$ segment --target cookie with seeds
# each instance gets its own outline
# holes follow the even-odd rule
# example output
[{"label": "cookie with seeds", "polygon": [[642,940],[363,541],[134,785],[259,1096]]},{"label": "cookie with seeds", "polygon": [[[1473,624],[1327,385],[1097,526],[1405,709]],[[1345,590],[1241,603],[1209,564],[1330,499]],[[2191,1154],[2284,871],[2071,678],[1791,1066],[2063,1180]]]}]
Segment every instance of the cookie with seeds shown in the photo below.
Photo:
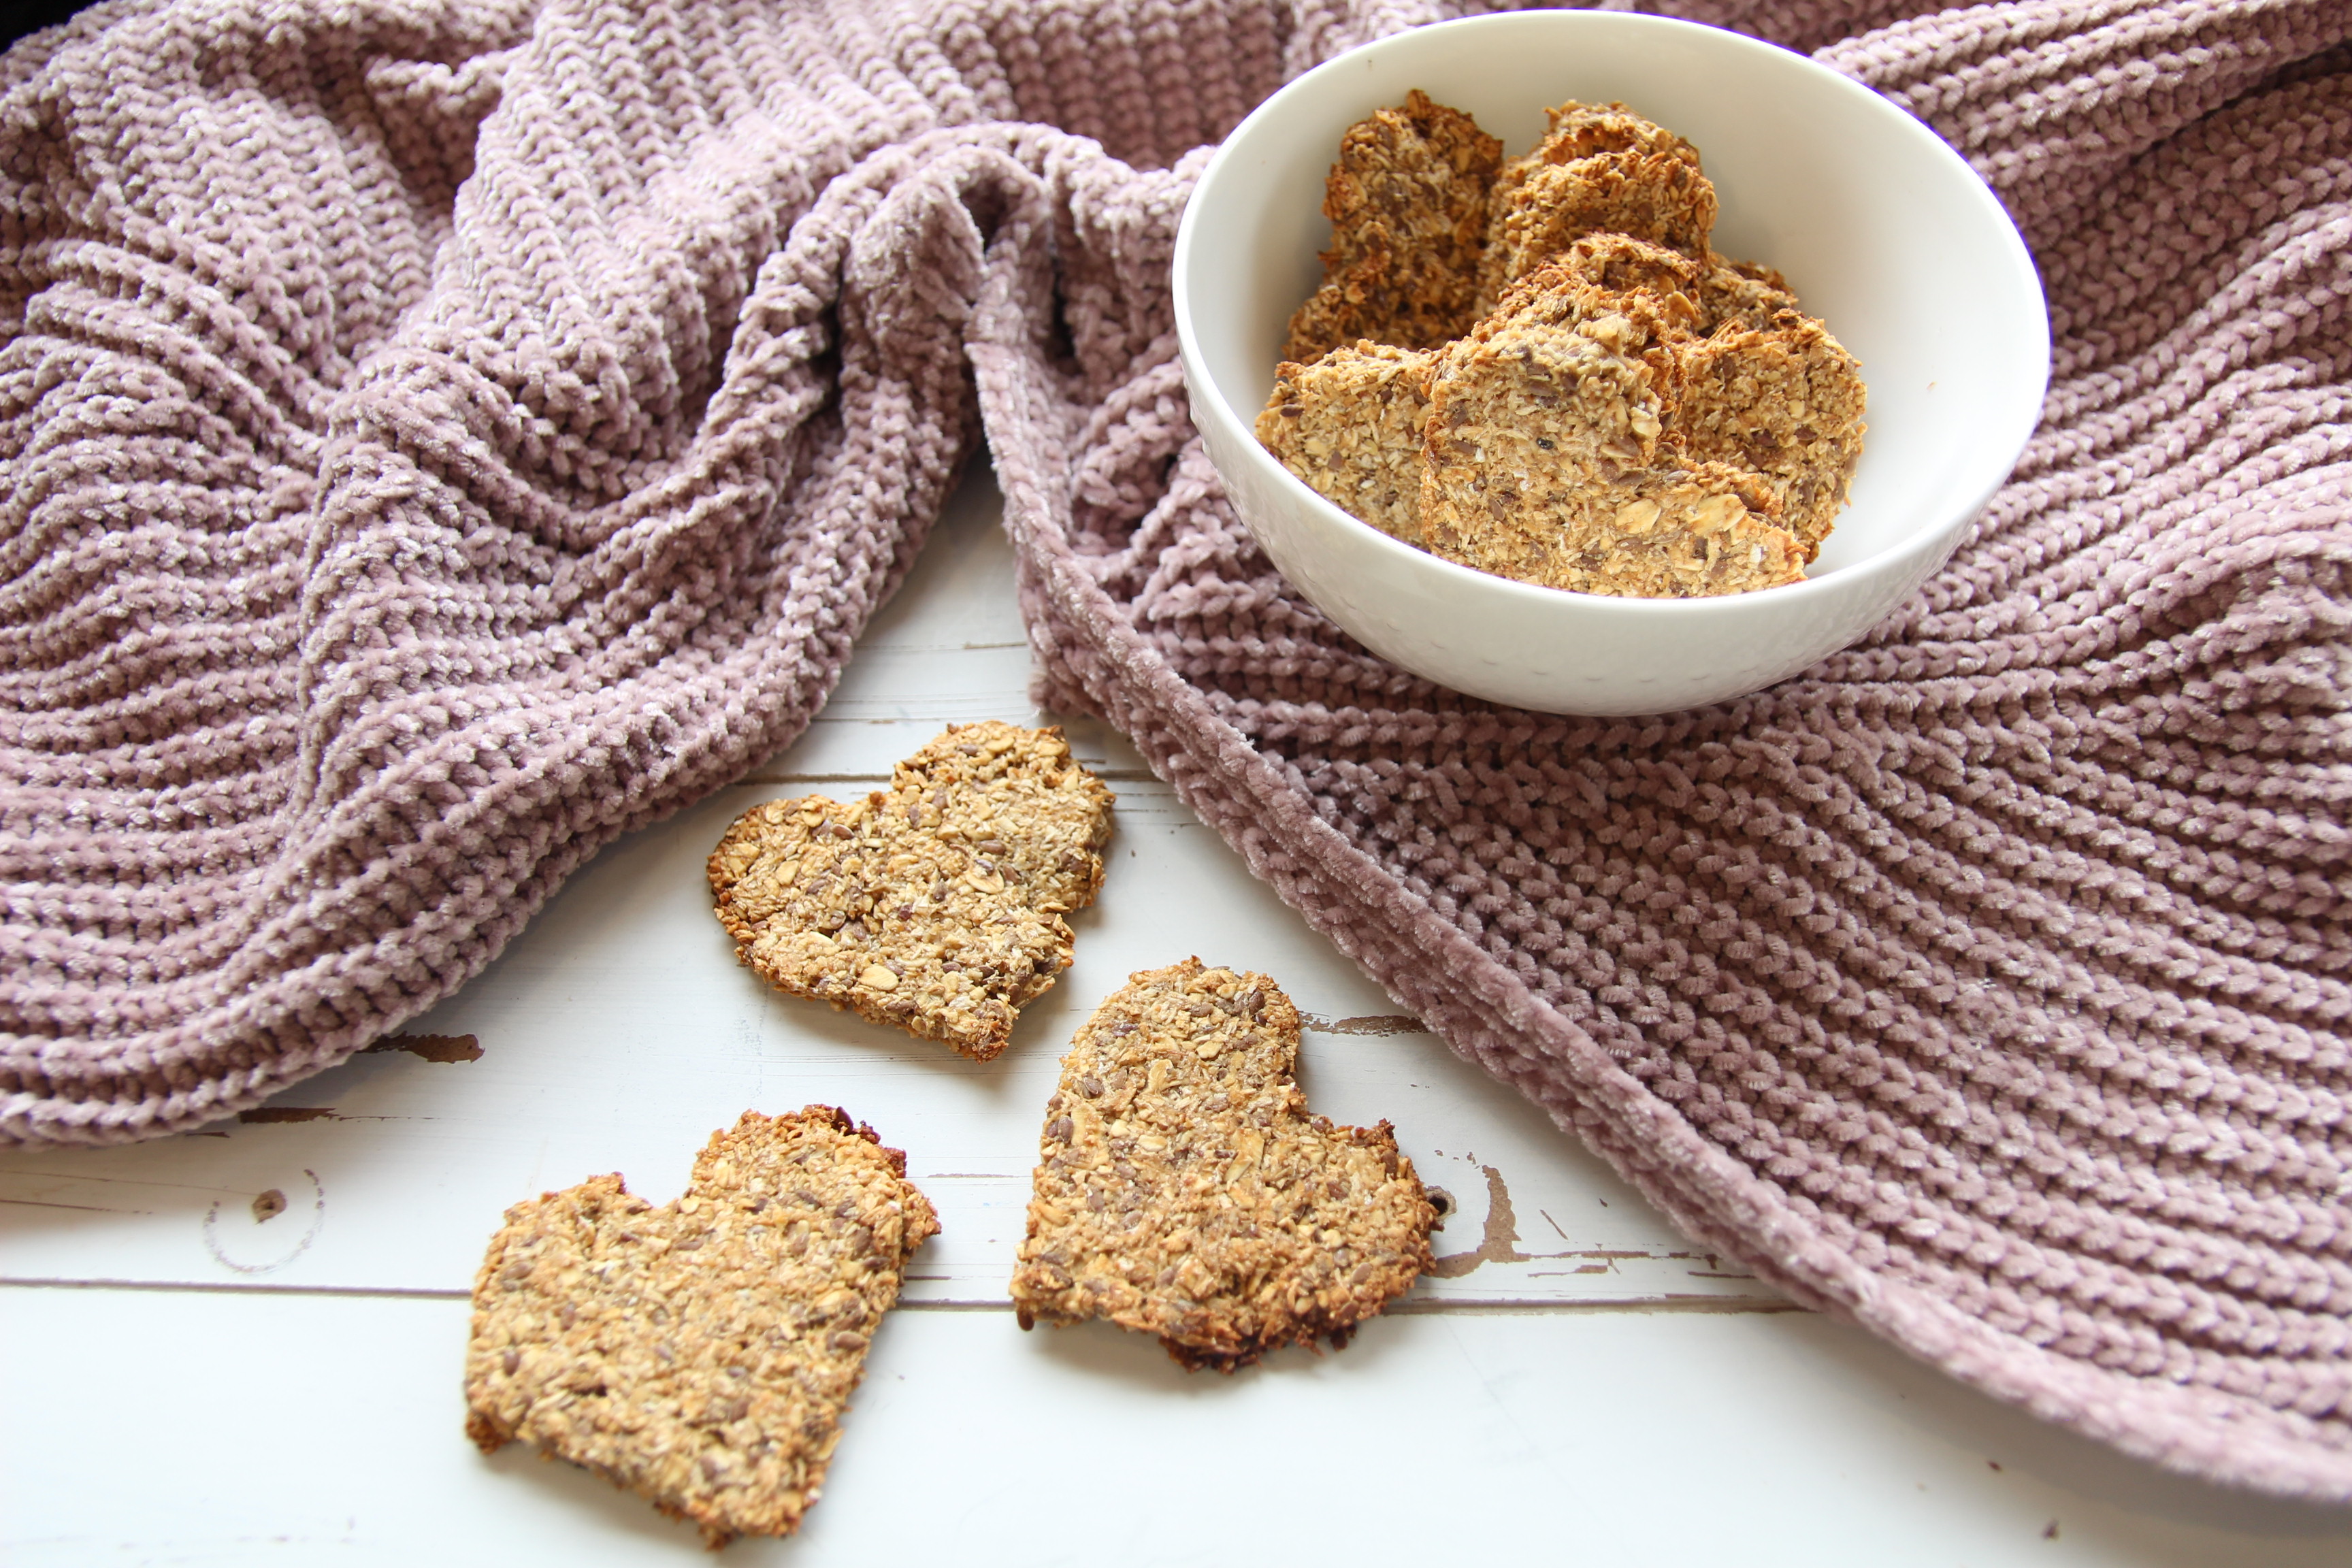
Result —
[{"label": "cookie with seeds", "polygon": [[1481,258],[1480,315],[1500,300],[1511,284],[1550,261],[1578,239],[1594,232],[1619,233],[1703,261],[1719,205],[1695,146],[1620,104],[1591,105],[1570,102],[1546,110],[1550,131],[1535,150],[1503,165],[1491,190],[1486,242]]},{"label": "cookie with seeds", "polygon": [[1277,368],[1276,386],[1255,427],[1261,443],[1290,470],[1340,508],[1405,542],[1421,543],[1422,444],[1432,353],[1360,342],[1331,351],[1308,365],[1286,363]]},{"label": "cookie with seeds", "polygon": [[1294,1079],[1300,1016],[1266,976],[1206,966],[1199,959],[1135,975],[1095,1011],[1064,1058],[1057,1091],[1050,1100],[1012,1296],[1024,1328],[1102,1319],[1156,1336],[1182,1365],[1231,1372],[1287,1345],[1328,1338],[1336,1348],[1430,1266],[1434,1208],[1386,1121],[1372,1129],[1344,1127],[1308,1113]]},{"label": "cookie with seeds", "polygon": [[1488,190],[1501,163],[1501,145],[1465,114],[1434,102],[1416,89],[1403,105],[1381,110],[1344,132],[1338,159],[1328,176],[1323,211],[1333,226],[1331,246],[1322,255],[1325,282],[1293,316],[1283,359],[1307,364],[1330,349],[1363,339],[1406,348],[1431,348],[1462,333],[1472,321],[1488,216]]},{"label": "cookie with seeds", "polygon": [[1707,336],[1678,349],[1679,395],[1672,422],[1673,439],[1693,461],[1738,465],[1759,475],[1775,494],[1782,521],[1813,558],[1846,502],[1862,448],[1865,393],[1858,364],[1820,321],[1786,308],[1773,312],[1760,328],[1731,316]]},{"label": "cookie with seeds", "polygon": [[1423,520],[1432,548],[1444,554],[1484,510],[1498,517],[1510,507],[1559,488],[1613,483],[1658,461],[1673,395],[1674,350],[1685,334],[1643,293],[1619,293],[1583,281],[1566,267],[1551,267],[1521,281],[1496,312],[1436,357],[1430,378],[1430,410],[1424,427]]},{"label": "cookie with seeds", "polygon": [[1595,155],[1626,153],[1676,160],[1696,170],[1702,163],[1698,149],[1685,139],[1619,101],[1593,104],[1572,100],[1546,109],[1547,134],[1530,153],[1510,162],[1504,176],[1535,166],[1569,164]]},{"label": "cookie with seeds", "polygon": [[895,770],[892,787],[847,803],[814,795],[756,805],[733,823],[707,862],[719,921],[738,942],[738,959],[785,993],[817,999],[985,1061],[1003,1050],[1018,1009],[1048,989],[1072,959],[1074,936],[1064,916],[1091,903],[1101,885],[1112,793],[1074,759],[1058,728],[1034,730],[992,721],[950,728]]},{"label": "cookie with seeds", "polygon": [[1696,260],[1622,235],[1602,233],[1580,237],[1542,271],[1559,282],[1513,295],[1513,313],[1522,319],[1548,309],[1555,319],[1607,307],[1559,287],[1573,279],[1608,293],[1641,295],[1655,310],[1671,370],[1661,381],[1665,439],[1685,466],[1717,463],[1750,471],[1763,480],[1779,503],[1779,519],[1813,559],[1845,502],[1861,450],[1865,395],[1857,363],[1818,320],[1802,314],[1780,275],[1766,268],[1710,258]]},{"label": "cookie with seeds", "polygon": [[1541,164],[1527,172],[1507,201],[1497,205],[1487,248],[1496,291],[1549,260],[1579,238],[1597,231],[1620,233],[1696,258],[1705,256],[1717,205],[1712,184],[1694,167],[1677,159],[1627,153],[1600,154],[1568,164]]},{"label": "cookie with seeds", "polygon": [[1438,357],[1424,442],[1423,519],[1427,549],[1465,565],[1540,585],[1616,596],[1686,597],[1750,591],[1801,580],[1808,552],[1780,521],[1780,499],[1763,478],[1738,467],[1691,458],[1667,438],[1683,380],[1680,356],[1692,341],[1646,291],[1621,292],[1583,280],[1573,265],[1552,265],[1521,280],[1497,313]]},{"label": "cookie with seeds", "polygon": [[905,1177],[905,1157],[836,1108],[814,1106],[778,1118],[746,1111],[734,1129],[712,1134],[680,1199],[658,1208],[627,1193],[621,1175],[602,1176],[509,1208],[477,1277],[466,1365],[467,1432],[486,1453],[516,1440],[596,1472],[670,1516],[696,1523],[713,1549],[740,1535],[789,1535],[817,1497],[873,1333],[897,1298],[910,1254],[940,1227],[930,1205]]}]

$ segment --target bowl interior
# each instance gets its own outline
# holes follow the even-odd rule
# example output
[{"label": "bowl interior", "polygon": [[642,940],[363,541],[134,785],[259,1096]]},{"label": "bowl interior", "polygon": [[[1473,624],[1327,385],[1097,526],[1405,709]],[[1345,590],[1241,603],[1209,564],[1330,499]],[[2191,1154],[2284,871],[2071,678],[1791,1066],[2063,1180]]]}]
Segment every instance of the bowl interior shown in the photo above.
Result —
[{"label": "bowl interior", "polygon": [[1696,144],[1718,193],[1717,251],[1773,265],[1860,362],[1868,390],[1868,431],[1849,507],[1811,571],[1814,580],[1913,549],[1973,514],[2006,474],[2038,417],[2049,359],[2046,316],[2033,265],[2003,210],[1964,163],[1923,126],[1875,94],[1801,58],[1737,35],[1660,18],[1612,13],[1528,12],[1440,24],[1368,45],[1289,84],[1243,123],[1204,174],[1178,256],[1178,320],[1225,411],[1245,432],[1269,391],[1289,315],[1318,284],[1330,226],[1319,212],[1325,178],[1345,127],[1417,89],[1470,113],[1515,156],[1540,140],[1546,106],[1568,100],[1622,101]]}]

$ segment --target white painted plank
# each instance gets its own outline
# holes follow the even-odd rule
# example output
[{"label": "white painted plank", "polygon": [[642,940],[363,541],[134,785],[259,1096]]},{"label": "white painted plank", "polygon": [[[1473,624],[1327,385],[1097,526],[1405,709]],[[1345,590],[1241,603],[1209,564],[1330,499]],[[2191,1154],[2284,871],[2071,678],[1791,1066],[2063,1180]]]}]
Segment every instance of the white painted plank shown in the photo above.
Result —
[{"label": "white painted plank", "polygon": [[[1006,544],[985,482],[966,488],[900,595],[871,628],[824,722],[752,780],[608,848],[562,892],[487,973],[405,1032],[475,1041],[479,1059],[443,1062],[373,1053],[286,1092],[265,1114],[317,1120],[246,1122],[131,1149],[0,1153],[0,1278],[463,1291],[503,1207],[537,1192],[616,1169],[656,1202],[675,1194],[702,1139],[743,1110],[839,1103],[909,1152],[910,1173],[941,1210],[945,1229],[909,1286],[914,1300],[1002,1302],[1024,1216],[1028,1176],[1059,1052],[1087,1012],[1133,972],[1193,955],[1268,972],[1321,1022],[1394,1015],[1392,1003],[1279,901],[1101,724],[1074,725],[1081,753],[1117,782],[1117,830],[1103,898],[1076,919],[1077,963],[1023,1018],[1008,1053],[985,1066],[771,991],[738,965],[712,914],[702,863],[729,820],[756,801],[795,793],[856,794],[950,720],[995,716],[1033,722]],[[1390,1120],[1423,1173],[1463,1205],[1440,1242],[1457,1260],[1416,1289],[1435,1301],[1759,1300],[1757,1283],[1688,1247],[1655,1214],[1537,1112],[1424,1034],[1324,1031],[1308,1034],[1301,1076],[1315,1108],[1345,1122]],[[1515,1225],[1487,1224],[1494,1192],[1506,1192]]]},{"label": "white painted plank", "polygon": [[[822,1499],[793,1542],[740,1541],[722,1558],[735,1568],[915,1563],[991,1565],[1576,1562],[1638,1568],[1737,1561],[1744,1568],[2330,1568],[2352,1559],[2352,1515],[2224,1493],[2164,1476],[1969,1393],[1860,1334],[1804,1313],[1429,1312],[1380,1320],[1336,1356],[1293,1352],[1230,1378],[1181,1373],[1150,1342],[1099,1326],[1023,1335],[1003,1311],[917,1310],[885,1321]],[[464,1305],[435,1300],[16,1289],[0,1290],[0,1400],[13,1418],[0,1425],[0,1556],[16,1568],[84,1568],[90,1563],[707,1564],[696,1533],[585,1473],[509,1448],[485,1459],[460,1434]]]}]

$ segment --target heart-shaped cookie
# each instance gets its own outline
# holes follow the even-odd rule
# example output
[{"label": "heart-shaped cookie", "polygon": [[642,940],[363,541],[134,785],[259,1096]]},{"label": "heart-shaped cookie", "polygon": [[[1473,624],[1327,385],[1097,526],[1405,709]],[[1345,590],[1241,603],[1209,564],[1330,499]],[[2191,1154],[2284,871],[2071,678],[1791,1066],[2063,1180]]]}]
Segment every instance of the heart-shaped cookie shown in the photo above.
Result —
[{"label": "heart-shaped cookie", "polygon": [[1372,1129],[1344,1127],[1308,1114],[1294,1079],[1300,1017],[1266,976],[1204,966],[1198,959],[1138,974],[1097,1008],[1066,1053],[1048,1115],[1012,1295],[1024,1327],[1101,1318],[1157,1336],[1180,1363],[1231,1372],[1281,1346],[1328,1337],[1335,1347],[1430,1266],[1434,1208],[1386,1121]]},{"label": "heart-shaped cookie", "polygon": [[1092,902],[1103,878],[1100,850],[1109,837],[1111,793],[1073,759],[1059,729],[1029,730],[993,721],[951,728],[895,769],[893,786],[848,804],[816,795],[772,802],[746,812],[729,830],[707,863],[719,919],[738,942],[739,959],[783,991],[822,1000],[986,1061],[1004,1048],[1018,1008],[1046,990],[1072,960],[1073,934],[1063,916]]},{"label": "heart-shaped cookie", "polygon": [[907,1258],[939,1226],[932,1206],[904,1176],[905,1157],[835,1108],[816,1106],[775,1119],[747,1111],[732,1131],[714,1133],[679,1200],[657,1208],[630,1194],[616,1173],[510,1207],[477,1277],[467,1368],[467,1432],[486,1452],[516,1439],[591,1469],[698,1526],[714,1548],[740,1534],[788,1535],[815,1500],[872,1335],[898,1295]]}]

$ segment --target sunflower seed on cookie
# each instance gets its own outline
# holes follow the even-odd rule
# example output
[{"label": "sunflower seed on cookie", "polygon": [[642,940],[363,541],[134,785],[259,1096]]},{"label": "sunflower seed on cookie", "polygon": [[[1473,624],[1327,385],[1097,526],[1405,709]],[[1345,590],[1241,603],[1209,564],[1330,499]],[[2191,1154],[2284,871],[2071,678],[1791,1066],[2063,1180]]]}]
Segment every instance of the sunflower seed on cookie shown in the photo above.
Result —
[{"label": "sunflower seed on cookie", "polygon": [[1095,1011],[1063,1058],[1058,1090],[1048,1101],[1029,1216],[1011,1292],[1023,1326],[1102,1319],[1153,1335],[1186,1367],[1233,1371],[1284,1346],[1328,1338],[1336,1348],[1429,1267],[1435,1210],[1386,1121],[1372,1129],[1344,1127],[1308,1113],[1294,1079],[1300,1025],[1297,1009],[1267,976],[1205,966],[1199,959],[1135,975]]},{"label": "sunflower seed on cookie", "polygon": [[1063,916],[1090,904],[1100,887],[1112,793],[1074,759],[1058,728],[1034,730],[993,721],[952,727],[896,768],[892,787],[848,803],[811,795],[756,805],[732,825],[707,862],[719,920],[738,943],[738,959],[785,993],[818,999],[984,1061],[1003,1051],[1019,1008],[1049,988],[1071,961],[1074,935]]},{"label": "sunflower seed on cookie", "polygon": [[910,1254],[940,1227],[930,1205],[905,1177],[905,1158],[834,1107],[815,1106],[776,1119],[750,1111],[702,1150],[684,1195],[659,1208],[630,1194],[617,1173],[513,1205],[491,1241],[476,1281],[466,1369],[467,1432],[486,1453],[516,1440],[590,1469],[699,1528],[714,1549],[739,1535],[789,1535],[816,1500],[873,1332],[897,1298]]}]

